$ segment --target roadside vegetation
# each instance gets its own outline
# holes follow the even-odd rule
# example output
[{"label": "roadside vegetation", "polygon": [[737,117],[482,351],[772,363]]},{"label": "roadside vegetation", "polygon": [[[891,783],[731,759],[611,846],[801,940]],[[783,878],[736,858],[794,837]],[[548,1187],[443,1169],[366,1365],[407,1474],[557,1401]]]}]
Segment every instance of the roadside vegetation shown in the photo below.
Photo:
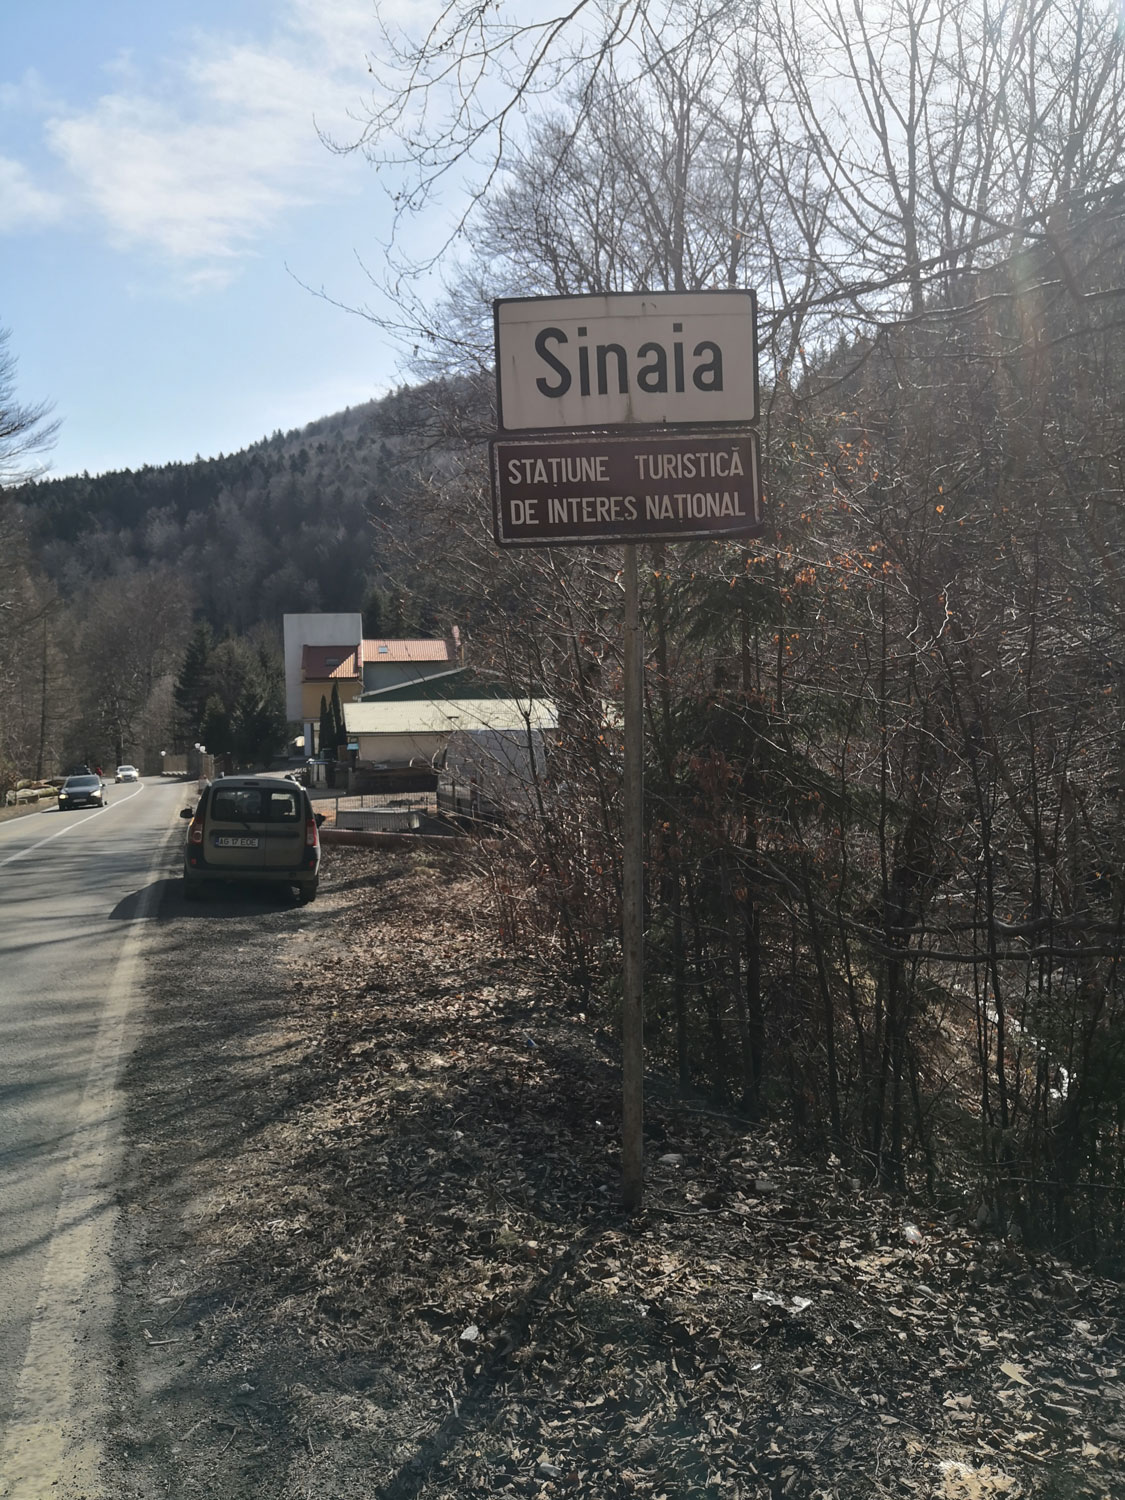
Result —
[{"label": "roadside vegetation", "polygon": [[163,913],[170,940],[153,957],[146,1029],[130,1059],[128,1146],[117,1247],[122,1290],[107,1488],[114,1496],[364,1500],[560,1500],[900,1500],[1107,1500],[1120,1496],[1125,1437],[1120,1285],[977,1227],[961,1205],[905,1204],[830,1154],[809,1160],[778,1119],[753,1121],[653,1076],[646,1124],[647,1186],[640,1213],[622,1213],[618,1045],[611,1020],[559,979],[555,958],[499,942],[487,873],[468,872],[460,855],[334,847],[327,852],[321,897],[311,909],[248,898],[187,919],[177,903]]},{"label": "roadside vegetation", "polygon": [[[769,531],[760,541],[646,549],[644,560],[648,1050],[668,1076],[750,1119],[786,1118],[806,1143],[886,1191],[968,1194],[981,1223],[1120,1274],[1125,1214],[1125,719],[1125,353],[1125,44],[1115,7],[1075,0],[1048,7],[902,3],[871,7],[634,4],[517,26],[456,0],[428,35],[395,39],[400,69],[359,143],[372,157],[413,152],[418,175],[402,211],[422,205],[451,165],[476,160],[481,189],[465,210],[473,248],[445,261],[448,294],[437,303],[403,297],[399,324],[418,383],[377,404],[206,464],[25,486],[7,498],[36,561],[10,581],[11,618],[46,620],[11,653],[10,762],[20,767],[95,730],[151,745],[189,710],[233,736],[269,721],[268,682],[283,610],[369,606],[387,634],[461,626],[473,666],[560,706],[548,775],[499,848],[478,851],[502,941],[547,955],[600,1024],[612,1025],[619,972],[621,594],[614,548],[498,553],[492,542],[485,439],[493,427],[490,300],[497,295],[748,286],[758,290]],[[459,58],[488,84],[479,93],[447,93]],[[400,288],[425,267],[391,266]]]},{"label": "roadside vegetation", "polygon": [[[1048,8],[927,5],[760,7],[636,3],[610,13],[587,8],[515,28],[454,3],[429,33],[401,38],[387,106],[372,114],[363,150],[414,160],[417,207],[452,163],[495,155],[469,216],[476,235],[442,308],[413,308],[421,363],[486,380],[493,295],[746,285],[758,289],[770,534],[759,543],[649,548],[644,573],[648,753],[646,835],[649,1051],[684,1088],[700,1087],[753,1117],[785,1112],[806,1139],[887,1188],[944,1192],[970,1167],[981,1221],[1120,1271],[1125,1198],[1123,565],[1125,442],[1120,329],[1125,303],[1125,48],[1116,9],[1079,0]],[[612,549],[497,554],[489,536],[487,479],[478,443],[416,494],[421,530],[401,557],[416,590],[449,580],[479,660],[561,706],[550,785],[488,868],[505,932],[557,951],[569,977],[612,1009],[617,975],[622,607]],[[452,404],[443,429],[452,443],[474,424]],[[486,81],[466,98],[455,59]]]}]

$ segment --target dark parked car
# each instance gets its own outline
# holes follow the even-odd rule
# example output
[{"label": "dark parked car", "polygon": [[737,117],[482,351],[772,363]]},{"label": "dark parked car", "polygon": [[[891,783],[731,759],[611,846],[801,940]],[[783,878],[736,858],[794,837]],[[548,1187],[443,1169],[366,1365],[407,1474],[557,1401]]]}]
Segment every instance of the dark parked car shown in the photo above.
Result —
[{"label": "dark parked car", "polygon": [[185,848],[184,889],[185,899],[198,899],[206,882],[283,884],[295,887],[302,902],[309,902],[317,895],[321,850],[319,827],[324,818],[314,812],[306,790],[287,777],[259,776],[221,776],[202,790],[196,809],[185,808],[180,815],[190,820]]},{"label": "dark parked car", "polygon": [[91,805],[101,807],[105,805],[105,789],[100,778],[93,774],[68,776],[58,794],[58,805],[60,810],[83,805]]}]

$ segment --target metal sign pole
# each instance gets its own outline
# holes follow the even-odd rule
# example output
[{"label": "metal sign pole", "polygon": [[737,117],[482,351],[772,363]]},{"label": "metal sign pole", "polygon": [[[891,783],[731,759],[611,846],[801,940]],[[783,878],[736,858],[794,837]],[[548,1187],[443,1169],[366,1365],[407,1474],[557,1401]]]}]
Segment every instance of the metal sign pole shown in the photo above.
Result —
[{"label": "metal sign pole", "polygon": [[636,544],[624,546],[625,619],[624,624],[624,767],[623,806],[623,898],[622,921],[623,970],[622,1025],[623,1075],[622,1162],[624,1208],[631,1213],[641,1206],[644,1181],[643,1144],[643,739],[643,642],[639,610]]}]

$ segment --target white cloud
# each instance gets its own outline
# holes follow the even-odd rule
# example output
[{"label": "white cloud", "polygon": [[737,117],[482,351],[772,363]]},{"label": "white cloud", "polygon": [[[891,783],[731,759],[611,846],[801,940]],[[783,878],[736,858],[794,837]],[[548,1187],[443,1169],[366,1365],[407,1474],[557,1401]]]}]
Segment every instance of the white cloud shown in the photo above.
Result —
[{"label": "white cloud", "polygon": [[302,46],[312,46],[328,67],[349,71],[358,64],[362,73],[364,52],[377,44],[378,33],[373,0],[334,0],[330,6],[323,0],[289,0],[289,27]]},{"label": "white cloud", "polygon": [[11,233],[56,222],[63,216],[63,202],[58,196],[36,186],[23,164],[0,155],[0,234]]},{"label": "white cloud", "polygon": [[287,210],[335,198],[358,189],[358,167],[330,155],[318,138],[315,125],[341,121],[367,88],[365,49],[373,40],[372,7],[364,0],[341,0],[330,8],[309,0],[290,0],[272,36],[253,46],[195,32],[182,56],[165,63],[159,85],[140,81],[134,57],[118,71],[118,87],[83,112],[56,113],[46,124],[47,141],[67,169],[76,192],[105,225],[111,241],[120,247],[153,249],[180,266],[187,281],[196,286],[226,281]]},{"label": "white cloud", "polygon": [[152,100],[118,96],[102,99],[95,110],[83,117],[51,122],[48,137],[95,210],[103,217],[112,240],[120,246],[149,245],[179,260],[228,259],[242,254],[286,206],[308,200],[299,187],[292,143],[283,131],[269,130],[268,123],[247,118],[233,121],[186,121]]},{"label": "white cloud", "polygon": [[51,97],[41,75],[37,69],[27,68],[18,82],[0,82],[0,109],[24,115],[41,114],[56,105],[57,101]]}]

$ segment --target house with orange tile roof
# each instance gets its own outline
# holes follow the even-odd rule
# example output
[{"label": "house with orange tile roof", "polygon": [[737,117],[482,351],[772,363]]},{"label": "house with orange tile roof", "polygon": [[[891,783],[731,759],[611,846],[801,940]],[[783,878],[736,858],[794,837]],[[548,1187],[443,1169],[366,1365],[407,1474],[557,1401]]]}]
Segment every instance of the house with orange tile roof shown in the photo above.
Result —
[{"label": "house with orange tile roof", "polygon": [[432,638],[389,640],[364,640],[361,644],[362,695],[366,700],[400,689],[425,686],[459,672],[464,667],[464,655],[458,627],[454,625],[449,636],[441,639]]},{"label": "house with orange tile roof", "polygon": [[[392,639],[357,639],[363,623],[360,615],[288,615],[284,615],[287,717],[302,724],[306,754],[316,754],[322,699],[330,701],[334,687],[342,708],[364,696],[424,686],[428,681],[454,673],[463,667],[463,649],[457,626],[444,638]],[[355,628],[357,634],[349,640],[345,632]]]}]

